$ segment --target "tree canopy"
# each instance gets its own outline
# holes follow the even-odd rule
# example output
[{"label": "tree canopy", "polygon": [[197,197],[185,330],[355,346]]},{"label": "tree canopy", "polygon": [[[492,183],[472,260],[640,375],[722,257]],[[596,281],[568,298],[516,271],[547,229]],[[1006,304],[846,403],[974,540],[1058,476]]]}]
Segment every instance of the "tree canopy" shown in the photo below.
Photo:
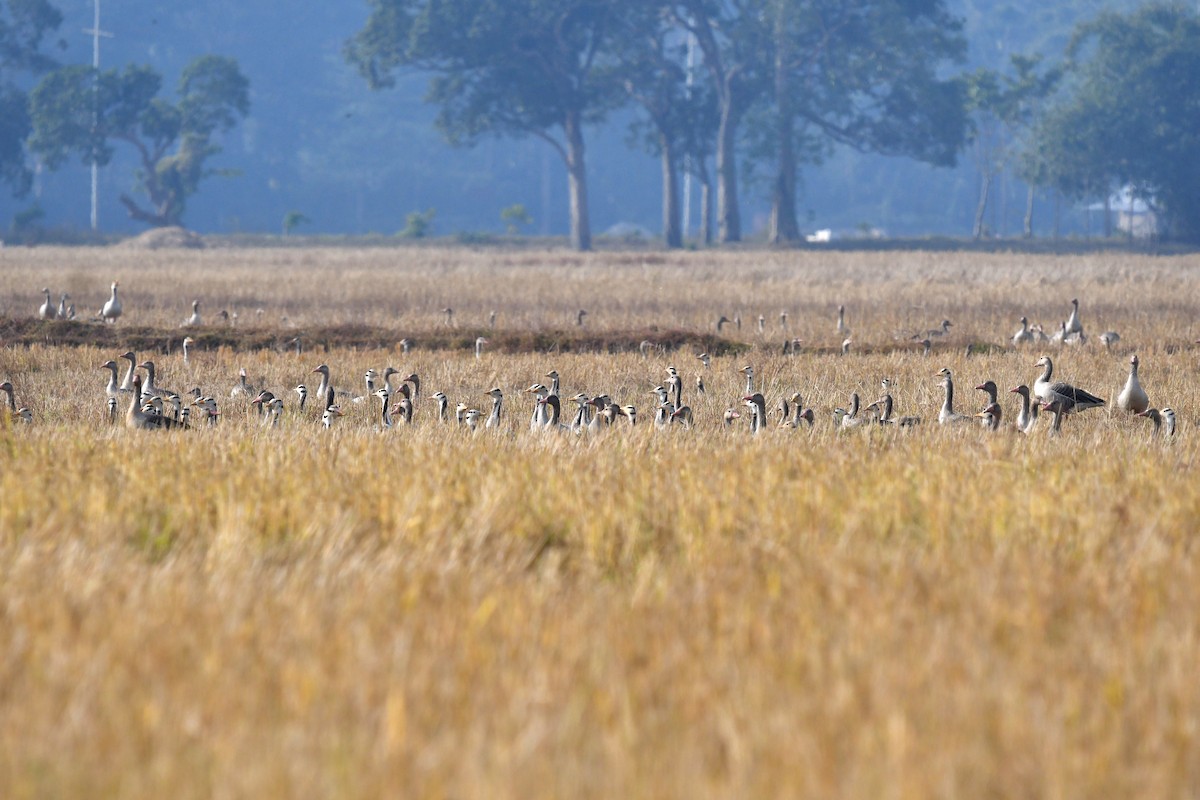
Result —
[{"label": "tree canopy", "polygon": [[30,131],[27,95],[18,87],[15,79],[18,74],[42,72],[54,66],[54,62],[42,49],[46,35],[58,28],[62,21],[62,14],[45,0],[0,0],[0,182],[6,183],[20,195],[27,191],[31,176],[25,162],[24,142]]},{"label": "tree canopy", "polygon": [[1149,6],[1129,15],[1106,14],[1080,28],[1068,49],[1068,84],[1065,94],[1042,118],[1029,158],[1030,173],[1072,198],[1104,196],[1117,187],[1129,185],[1158,212],[1170,237],[1200,243],[1200,82],[1200,21],[1195,12],[1175,4]]},{"label": "tree canopy", "polygon": [[391,86],[395,70],[408,66],[432,73],[426,100],[440,107],[436,123],[450,143],[469,144],[486,135],[538,136],[554,147],[567,165],[571,208],[571,239],[576,248],[587,249],[592,245],[587,205],[583,125],[601,120],[619,97],[600,65],[617,3],[591,0],[369,0],[372,12],[364,28],[345,46],[345,56],[375,88]]},{"label": "tree canopy", "polygon": [[120,142],[135,148],[141,164],[136,176],[137,186],[150,202],[146,209],[128,195],[120,196],[131,217],[154,226],[180,225],[188,197],[197,191],[201,179],[221,172],[206,167],[207,159],[221,151],[213,136],[232,128],[249,112],[249,84],[233,59],[210,55],[195,59],[183,71],[177,87],[177,101],[161,98],[162,76],[146,65],[99,72],[84,66],[68,66],[48,74],[31,94],[33,129],[30,145],[52,169],[76,154],[83,163],[105,165],[112,159],[114,144]]}]

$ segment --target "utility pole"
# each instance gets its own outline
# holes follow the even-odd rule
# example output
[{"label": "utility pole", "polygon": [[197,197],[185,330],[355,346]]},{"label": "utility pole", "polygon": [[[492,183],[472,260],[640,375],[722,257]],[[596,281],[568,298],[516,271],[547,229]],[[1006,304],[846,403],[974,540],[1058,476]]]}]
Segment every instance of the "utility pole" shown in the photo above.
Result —
[{"label": "utility pole", "polygon": [[[93,0],[94,8],[94,23],[92,29],[84,29],[83,33],[91,35],[93,39],[93,57],[92,64],[95,74],[93,92],[93,130],[98,123],[98,82],[100,62],[100,37],[112,38],[113,34],[100,29],[100,0]],[[91,209],[90,222],[92,231],[98,230],[98,166],[94,154],[91,165]]]}]

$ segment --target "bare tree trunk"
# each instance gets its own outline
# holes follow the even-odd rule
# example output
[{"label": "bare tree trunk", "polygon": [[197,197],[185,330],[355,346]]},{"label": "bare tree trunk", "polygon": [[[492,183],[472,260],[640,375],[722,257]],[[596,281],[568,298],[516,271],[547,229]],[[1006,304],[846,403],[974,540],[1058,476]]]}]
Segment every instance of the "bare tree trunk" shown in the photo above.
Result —
[{"label": "bare tree trunk", "polygon": [[712,182],[705,161],[701,159],[698,166],[698,173],[697,177],[701,185],[701,218],[699,232],[701,242],[706,246],[712,244],[713,197]]},{"label": "bare tree trunk", "polygon": [[741,227],[738,201],[736,155],[735,151],[737,118],[731,98],[722,102],[716,152],[718,241],[722,243],[741,241]]},{"label": "bare tree trunk", "polygon": [[975,216],[973,231],[973,239],[978,240],[982,237],[983,231],[984,219],[992,177],[990,171],[984,170],[982,174],[981,189],[980,195]]},{"label": "bare tree trunk", "polygon": [[668,136],[659,135],[663,176],[663,234],[666,248],[682,248],[682,224],[679,189],[678,172],[673,144]]},{"label": "bare tree trunk", "polygon": [[569,191],[570,231],[571,245],[575,250],[588,251],[592,247],[587,192],[587,183],[581,115],[576,111],[569,112],[564,121]]},{"label": "bare tree trunk", "polygon": [[778,149],[777,173],[772,190],[772,213],[770,223],[770,242],[776,244],[796,242],[801,238],[796,216],[796,175],[797,169],[794,146],[794,114],[792,106],[787,64],[790,58],[784,12],[787,5],[780,3],[777,9],[775,36],[774,92],[777,111],[776,145]]},{"label": "bare tree trunk", "polygon": [[1033,236],[1033,219],[1035,191],[1033,185],[1027,187],[1026,207],[1023,224],[1023,235],[1025,239],[1031,239]]}]

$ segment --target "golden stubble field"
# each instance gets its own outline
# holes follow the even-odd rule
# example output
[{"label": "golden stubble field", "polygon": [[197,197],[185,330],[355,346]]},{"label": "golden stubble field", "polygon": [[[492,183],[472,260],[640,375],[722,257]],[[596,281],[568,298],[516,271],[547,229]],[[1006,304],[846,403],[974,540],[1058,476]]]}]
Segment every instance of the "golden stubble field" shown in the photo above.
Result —
[{"label": "golden stubble field", "polygon": [[[483,328],[494,309],[499,330],[570,330],[580,307],[595,330],[710,329],[721,313],[744,322],[725,336],[749,348],[702,367],[690,352],[472,354],[465,351],[198,352],[155,354],[160,383],[181,391],[198,385],[221,400],[220,426],[162,435],[107,425],[100,363],[118,353],[89,348],[2,346],[0,368],[36,424],[0,428],[0,782],[5,797],[1175,797],[1200,797],[1200,497],[1195,476],[1200,258],[892,253],[601,253],[447,250],[8,250],[0,251],[0,315],[34,314],[43,285],[96,309],[119,278],[129,326],[157,326],[173,339],[193,300],[239,313],[239,324],[289,329],[348,322],[394,329],[398,338],[444,325],[447,305],[462,328]],[[937,369],[953,369],[961,411],[983,406],[976,382],[1033,383],[1038,349],[967,355],[966,344],[1006,343],[1022,314],[1050,328],[1065,316],[1078,296],[1090,343],[1050,351],[1062,376],[1113,400],[1135,351],[1153,405],[1174,407],[1181,425],[1174,440],[1154,439],[1149,422],[1098,409],[1067,420],[1059,437],[937,428]],[[360,394],[366,368],[418,371],[423,383],[414,426],[377,432],[377,403],[352,404],[332,432],[294,410],[290,389],[323,360],[341,387]],[[564,394],[606,392],[641,409],[639,424],[585,437],[530,434],[528,386],[556,368]],[[722,429],[720,414],[742,396],[742,364],[753,364],[770,406],[795,390],[818,412],[813,431]],[[835,432],[831,411],[854,391],[873,401],[882,377],[892,379],[899,413],[923,415],[920,429]],[[507,395],[504,430],[471,434],[433,420],[432,391],[486,410],[492,385]],[[649,395],[672,363],[680,368],[696,428],[655,430]],[[239,369],[289,402],[280,429],[264,429],[229,392]],[[842,302],[853,334],[850,355],[779,354],[788,335],[822,351],[836,348],[835,307]],[[904,338],[947,317],[955,328],[927,359]],[[1108,328],[1123,338],[1108,352],[1095,339]],[[705,371],[706,396],[691,388],[695,372]],[[1006,422],[1015,416],[1015,395],[1004,395]]]}]

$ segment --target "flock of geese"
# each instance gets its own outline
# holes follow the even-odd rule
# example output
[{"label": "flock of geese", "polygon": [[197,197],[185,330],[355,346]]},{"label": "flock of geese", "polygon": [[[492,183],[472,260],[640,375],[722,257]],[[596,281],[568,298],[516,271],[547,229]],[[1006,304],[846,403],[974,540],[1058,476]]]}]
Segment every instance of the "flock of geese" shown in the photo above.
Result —
[{"label": "flock of geese", "polygon": [[[187,404],[181,395],[159,385],[156,364],[129,351],[117,357],[129,362],[122,379],[117,361],[109,359],[99,368],[109,372],[105,387],[108,419],[115,423],[124,400],[126,427],[137,429],[168,429],[217,424],[221,414],[216,397],[192,388]],[[366,370],[362,395],[334,388],[329,365],[321,364],[311,372],[322,376],[314,391],[301,382],[292,390],[295,415],[318,417],[327,430],[346,414],[344,401],[363,408],[378,399],[377,428],[383,430],[414,423],[422,382],[415,372],[403,377],[397,369]],[[615,402],[609,395],[578,393],[568,399],[574,405],[569,422],[564,415],[558,371],[550,370],[547,383],[536,382],[523,391],[533,399],[529,425],[532,431],[595,432],[619,424],[637,425],[637,406]],[[1089,391],[1055,378],[1053,359],[1045,354],[1034,365],[1042,370],[1031,386],[1023,384],[1008,390],[1020,398],[1012,428],[1027,435],[1036,429],[1040,415],[1050,415],[1049,436],[1059,434],[1064,417],[1106,405],[1106,401]],[[947,426],[976,424],[990,430],[1000,430],[1004,417],[996,382],[988,379],[973,387],[987,396],[978,413],[962,413],[955,409],[955,381],[949,367],[935,374],[945,395],[935,423]],[[922,424],[920,416],[896,416],[891,381],[884,378],[880,397],[864,407],[857,392],[850,395],[848,407],[833,409],[834,425],[841,430],[873,425],[909,428]],[[462,401],[451,411],[449,397],[441,391],[432,394],[437,423],[454,423],[472,431],[501,427],[505,408],[505,393],[498,387],[486,392],[491,408],[485,411]],[[655,426],[693,428],[697,416],[683,400],[683,380],[677,367],[668,366],[665,380],[649,392],[656,398],[651,406]],[[1163,436],[1175,435],[1175,414],[1171,408],[1153,409],[1138,376],[1139,358],[1133,354],[1127,380],[1116,400],[1118,410],[1148,418]],[[284,414],[284,396],[250,385],[244,368],[228,393],[230,400],[260,415],[263,426],[278,427]],[[753,366],[740,368],[746,384],[739,404],[748,409],[746,427],[754,435],[769,427],[766,396],[755,388]],[[787,392],[779,399],[777,428],[813,427],[818,417],[798,392]],[[1071,314],[1060,326],[1058,344],[1086,342],[1077,300],[1072,300]],[[1056,341],[1024,318],[1012,341],[1015,346]],[[30,408],[16,405],[12,382],[4,381],[0,388],[7,396],[7,415],[14,422],[33,423]],[[74,312],[65,293],[56,308],[46,288],[42,317],[70,319]],[[112,282],[110,298],[97,315],[111,323],[122,315],[117,282]],[[726,408],[719,424],[728,429],[744,417],[736,405]],[[953,324],[946,319],[938,327],[919,334],[927,348],[930,337],[946,336]],[[838,307],[837,333],[848,335],[844,307]],[[183,325],[200,325],[199,301],[193,302],[193,314]],[[694,385],[698,396],[706,393],[704,373],[698,373]],[[1119,334],[1109,331],[1099,337],[1106,347],[1119,340]],[[703,353],[696,356],[707,372],[711,358]],[[486,338],[476,340],[475,354],[478,359]],[[184,341],[183,360],[187,364],[189,339]]]}]

